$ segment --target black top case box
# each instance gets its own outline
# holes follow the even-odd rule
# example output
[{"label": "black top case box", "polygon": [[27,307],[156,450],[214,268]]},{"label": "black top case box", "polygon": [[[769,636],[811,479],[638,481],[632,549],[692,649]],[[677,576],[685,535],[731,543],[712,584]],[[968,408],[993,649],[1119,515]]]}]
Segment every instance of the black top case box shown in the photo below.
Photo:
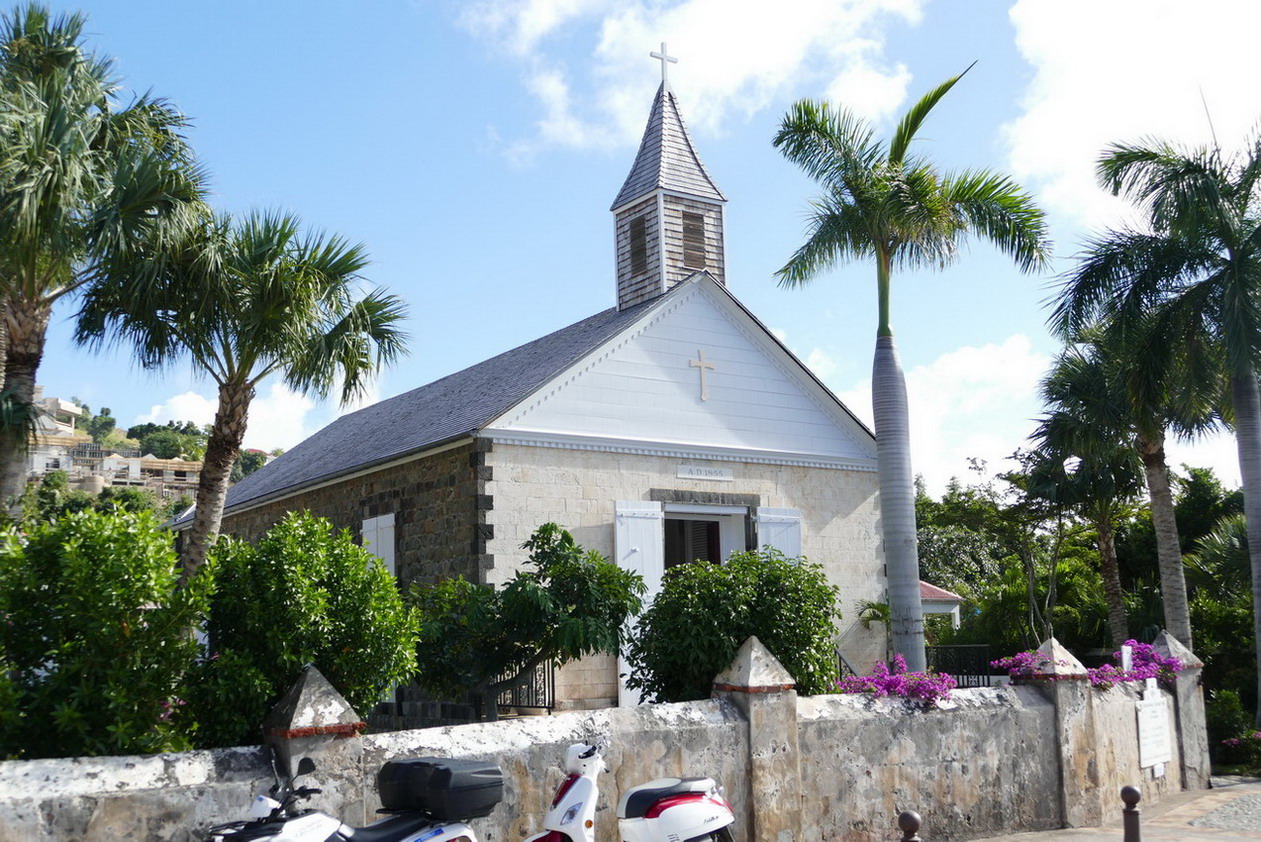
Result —
[{"label": "black top case box", "polygon": [[487,816],[502,798],[503,780],[501,769],[492,762],[473,760],[457,760],[433,757],[422,757],[387,761],[378,774],[378,789],[384,810],[389,812],[422,811],[442,821],[454,821]]}]

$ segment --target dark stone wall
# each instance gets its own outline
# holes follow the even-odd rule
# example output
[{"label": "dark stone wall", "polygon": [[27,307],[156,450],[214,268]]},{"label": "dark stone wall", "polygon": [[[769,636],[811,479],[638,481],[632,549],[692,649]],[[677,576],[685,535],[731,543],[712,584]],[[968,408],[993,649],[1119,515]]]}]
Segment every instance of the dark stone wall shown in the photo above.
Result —
[{"label": "dark stone wall", "polygon": [[480,440],[436,454],[298,494],[224,518],[222,533],[255,541],[290,511],[306,509],[361,538],[362,520],[393,512],[395,516],[395,567],[400,582],[430,582],[458,575],[480,582],[491,563],[486,551],[486,541],[491,526],[486,521],[494,502],[484,491],[492,469],[485,464],[490,443]]}]

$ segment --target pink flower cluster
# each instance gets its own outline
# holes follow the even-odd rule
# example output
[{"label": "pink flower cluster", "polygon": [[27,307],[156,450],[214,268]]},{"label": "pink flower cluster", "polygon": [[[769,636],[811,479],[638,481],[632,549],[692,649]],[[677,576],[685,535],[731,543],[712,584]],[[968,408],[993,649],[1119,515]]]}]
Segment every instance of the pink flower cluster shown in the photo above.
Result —
[{"label": "pink flower cluster", "polygon": [[173,704],[171,700],[165,700],[161,702],[162,712],[159,717],[161,721],[169,721],[172,715],[175,711],[175,707],[182,706],[186,704],[185,700],[178,698],[174,698]]},{"label": "pink flower cluster", "polygon": [[1225,739],[1220,741],[1222,745],[1232,746],[1233,747],[1243,745],[1245,740],[1261,743],[1261,731],[1254,731],[1249,734],[1245,734],[1243,738],[1235,737]]},{"label": "pink flower cluster", "polygon": [[1039,667],[1044,663],[1042,656],[1035,651],[1025,651],[1009,657],[996,660],[990,663],[991,667],[1006,671],[1011,677],[1024,677],[1036,675]]},{"label": "pink flower cluster", "polygon": [[[1094,687],[1107,689],[1120,682],[1135,682],[1144,681],[1148,678],[1156,678],[1166,685],[1171,685],[1177,672],[1183,668],[1179,659],[1160,655],[1151,644],[1128,640],[1125,645],[1131,647],[1131,670],[1121,670],[1121,651],[1113,653],[1114,663],[1086,670],[1086,676]],[[1041,675],[1039,669],[1045,661],[1036,651],[1027,651],[991,662],[992,667],[1007,671],[1012,677],[1027,677],[1036,675],[1042,678],[1057,678],[1061,676]]]},{"label": "pink flower cluster", "polygon": [[956,687],[956,680],[948,674],[931,672],[908,672],[905,660],[901,654],[895,654],[892,672],[884,662],[875,662],[871,676],[849,676],[836,683],[840,693],[866,693],[876,697],[893,696],[905,698],[930,708],[949,698],[951,690]]},{"label": "pink flower cluster", "polygon": [[1171,686],[1174,682],[1176,674],[1184,667],[1177,658],[1161,656],[1151,644],[1128,640],[1124,643],[1131,648],[1131,670],[1125,671],[1120,668],[1121,651],[1113,652],[1113,658],[1118,663],[1105,665],[1086,671],[1093,687],[1107,689],[1120,682],[1135,682],[1144,681],[1149,678],[1157,678],[1162,685]]}]

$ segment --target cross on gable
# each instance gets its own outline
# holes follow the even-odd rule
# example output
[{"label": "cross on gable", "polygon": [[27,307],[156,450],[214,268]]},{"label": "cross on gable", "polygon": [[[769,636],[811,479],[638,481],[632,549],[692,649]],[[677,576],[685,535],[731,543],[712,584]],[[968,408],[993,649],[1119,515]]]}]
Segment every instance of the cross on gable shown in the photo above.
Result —
[{"label": "cross on gable", "polygon": [[651,52],[650,56],[661,61],[662,69],[662,80],[663,84],[668,84],[667,71],[668,63],[677,63],[679,58],[668,55],[666,42],[661,42],[661,52]]},{"label": "cross on gable", "polygon": [[690,367],[699,369],[700,381],[700,398],[703,402],[708,400],[708,396],[706,378],[706,370],[716,370],[715,364],[705,359],[703,350],[698,350],[698,359],[694,360],[689,360]]}]

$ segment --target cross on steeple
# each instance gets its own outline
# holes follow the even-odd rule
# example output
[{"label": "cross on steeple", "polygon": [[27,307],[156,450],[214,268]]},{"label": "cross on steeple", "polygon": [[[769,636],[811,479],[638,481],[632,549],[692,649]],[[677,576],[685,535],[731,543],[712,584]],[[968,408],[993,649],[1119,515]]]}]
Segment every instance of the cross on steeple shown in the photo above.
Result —
[{"label": "cross on steeple", "polygon": [[661,42],[661,52],[651,52],[650,56],[661,61],[662,67],[662,80],[663,84],[668,84],[667,71],[667,63],[677,63],[679,58],[668,55],[666,42]]}]

